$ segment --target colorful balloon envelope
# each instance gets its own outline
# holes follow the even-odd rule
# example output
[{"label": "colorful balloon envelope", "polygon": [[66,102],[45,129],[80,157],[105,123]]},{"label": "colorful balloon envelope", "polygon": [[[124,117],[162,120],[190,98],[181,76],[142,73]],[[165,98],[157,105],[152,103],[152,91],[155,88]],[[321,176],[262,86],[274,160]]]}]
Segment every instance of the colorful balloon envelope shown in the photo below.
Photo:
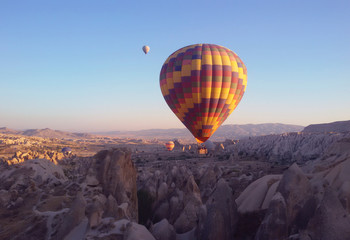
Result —
[{"label": "colorful balloon envelope", "polygon": [[175,145],[173,141],[170,141],[165,144],[165,145],[168,151],[172,151]]},{"label": "colorful balloon envelope", "polygon": [[149,52],[150,48],[150,47],[146,45],[147,46],[143,46],[142,49],[145,54],[147,54]]},{"label": "colorful balloon envelope", "polygon": [[203,143],[209,138],[234,110],[241,100],[246,88],[247,82],[247,70],[241,59],[232,51],[224,47],[212,44],[195,44],[179,49],[169,56],[162,67],[160,75],[160,87],[165,100],[171,109],[184,125],[186,126],[196,139],[198,143]]}]

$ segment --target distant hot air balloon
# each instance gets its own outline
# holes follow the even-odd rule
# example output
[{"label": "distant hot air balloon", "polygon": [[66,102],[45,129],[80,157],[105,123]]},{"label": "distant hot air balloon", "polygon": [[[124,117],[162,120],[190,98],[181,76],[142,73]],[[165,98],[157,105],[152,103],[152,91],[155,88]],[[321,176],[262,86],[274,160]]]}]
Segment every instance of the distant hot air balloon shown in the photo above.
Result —
[{"label": "distant hot air balloon", "polygon": [[73,150],[69,147],[66,147],[62,148],[62,153],[66,154],[70,154],[72,151]]},{"label": "distant hot air balloon", "polygon": [[173,141],[170,141],[165,144],[165,145],[168,151],[172,151],[175,145]]},{"label": "distant hot air balloon", "polygon": [[146,45],[142,47],[143,52],[146,54],[149,52],[150,48],[150,47]]},{"label": "distant hot air balloon", "polygon": [[232,51],[224,47],[212,44],[195,44],[180,49],[169,56],[163,65],[160,74],[160,87],[165,100],[171,109],[184,125],[186,126],[196,139],[198,143],[203,143],[209,138],[234,110],[240,101],[246,88],[247,80],[247,71],[245,66],[241,59]]}]

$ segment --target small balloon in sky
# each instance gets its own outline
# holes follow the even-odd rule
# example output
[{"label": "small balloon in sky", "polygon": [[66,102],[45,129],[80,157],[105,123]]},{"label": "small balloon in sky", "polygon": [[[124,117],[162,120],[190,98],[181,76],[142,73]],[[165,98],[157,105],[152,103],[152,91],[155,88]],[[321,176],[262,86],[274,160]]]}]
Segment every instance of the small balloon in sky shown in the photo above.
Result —
[{"label": "small balloon in sky", "polygon": [[146,54],[149,52],[150,48],[150,47],[146,45],[142,47],[143,52]]}]

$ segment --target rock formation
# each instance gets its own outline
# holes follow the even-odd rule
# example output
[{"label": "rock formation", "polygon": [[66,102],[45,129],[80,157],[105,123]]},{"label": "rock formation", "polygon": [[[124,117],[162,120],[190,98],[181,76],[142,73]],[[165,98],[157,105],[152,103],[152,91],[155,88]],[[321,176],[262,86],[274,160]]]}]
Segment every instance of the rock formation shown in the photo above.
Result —
[{"label": "rock formation", "polygon": [[131,152],[126,149],[122,149],[118,150],[109,150],[102,151],[95,155],[94,160],[90,169],[92,173],[95,172],[97,181],[99,182],[102,188],[104,195],[113,197],[116,201],[118,205],[127,204],[126,211],[126,215],[130,217],[130,220],[138,221],[138,214],[137,216],[138,208],[137,194],[136,177],[137,171],[131,159]]},{"label": "rock formation", "polygon": [[206,215],[204,214],[199,224],[198,229],[198,239],[207,240],[213,240],[217,239],[228,240],[233,239],[237,222],[238,220],[237,207],[235,202],[233,196],[232,190],[224,179],[220,179],[217,183],[214,191],[207,201],[206,204]]},{"label": "rock formation", "polygon": [[[321,239],[350,239],[349,231],[350,189],[350,136],[345,133],[291,133],[225,142],[223,151],[211,156],[199,156],[193,151],[166,151],[163,146],[148,142],[123,140],[131,148],[111,148],[86,157],[64,158],[55,162],[46,150],[50,159],[30,159],[41,158],[40,151],[23,148],[17,149],[18,145],[0,145],[6,150],[12,150],[1,155],[0,176],[0,239],[86,239],[90,240],[103,239],[195,240],[226,239],[274,239],[304,240]],[[98,145],[112,146],[110,138],[105,138],[99,139],[88,139]],[[10,165],[6,162],[9,158],[24,159],[18,164]],[[62,143],[57,140],[45,140],[51,143]]]},{"label": "rock formation", "polygon": [[[26,160],[22,163],[8,166],[0,169],[0,216],[0,239],[103,239],[114,236],[118,239],[137,239],[141,238],[153,240],[154,238],[144,226],[135,223],[138,218],[136,176],[136,170],[131,159],[129,149],[114,149],[100,152],[91,158],[75,159],[74,166],[70,162],[57,165],[45,159]],[[120,228],[120,232],[114,233],[120,221],[124,221]]]}]

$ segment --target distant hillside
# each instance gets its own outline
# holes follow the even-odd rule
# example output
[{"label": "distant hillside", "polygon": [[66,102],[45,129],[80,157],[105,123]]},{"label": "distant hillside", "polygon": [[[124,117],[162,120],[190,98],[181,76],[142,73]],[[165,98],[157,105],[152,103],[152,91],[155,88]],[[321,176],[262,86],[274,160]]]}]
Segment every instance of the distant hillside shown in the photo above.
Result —
[{"label": "distant hillside", "polygon": [[91,134],[83,133],[73,133],[56,130],[48,129],[50,128],[40,129],[31,129],[22,131],[18,130],[8,129],[10,128],[2,127],[4,128],[0,128],[0,133],[5,134],[11,134],[29,136],[33,136],[47,138],[91,138],[92,136]]},{"label": "distant hillside", "polygon": [[[253,136],[259,136],[273,134],[279,134],[287,132],[296,132],[300,131],[304,128],[303,126],[293,125],[274,123],[269,123],[265,124],[257,124],[235,125],[224,125],[219,128],[214,134],[211,139],[217,141],[228,139],[239,139],[244,137]],[[183,128],[184,129],[154,129],[135,131],[123,131],[101,132],[95,134],[97,134],[118,137],[143,138],[172,139],[178,138],[179,139],[193,139],[193,137],[187,129]]]},{"label": "distant hillside", "polygon": [[15,130],[4,127],[0,128],[0,133],[3,134],[18,134],[18,132],[21,132],[16,130]]},{"label": "distant hillside", "polygon": [[146,130],[130,131],[121,131],[99,132],[92,133],[94,134],[106,136],[117,137],[139,138],[151,139],[155,138],[160,139],[172,139],[176,138],[180,139],[187,138],[189,139],[193,137],[190,132],[186,129],[185,128],[181,129],[177,129],[173,128],[175,129],[150,129]]},{"label": "distant hillside", "polygon": [[338,121],[336,122],[320,124],[313,124],[306,127],[305,128],[303,131],[303,132],[316,133],[335,132],[342,133],[350,132],[350,121]]},{"label": "distant hillside", "polygon": [[217,138],[218,139],[240,139],[244,137],[253,136],[261,136],[265,135],[278,134],[290,132],[297,132],[302,131],[304,127],[299,125],[294,125],[275,123],[268,123],[264,124],[256,124],[234,125],[224,125],[219,128],[213,135],[213,139]]}]

